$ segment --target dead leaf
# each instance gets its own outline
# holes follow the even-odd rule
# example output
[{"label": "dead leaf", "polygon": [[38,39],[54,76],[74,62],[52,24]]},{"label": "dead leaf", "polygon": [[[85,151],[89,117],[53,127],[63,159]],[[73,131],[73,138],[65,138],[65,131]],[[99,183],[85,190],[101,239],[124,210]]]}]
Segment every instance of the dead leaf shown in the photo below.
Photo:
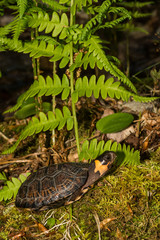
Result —
[{"label": "dead leaf", "polygon": [[127,138],[131,133],[135,133],[135,128],[132,126],[129,127],[121,131],[116,133],[112,133],[106,134],[108,138],[118,142],[121,142]]},{"label": "dead leaf", "polygon": [[103,118],[109,115],[114,114],[114,111],[112,109],[108,108],[107,107],[104,111],[103,115],[100,117]]},{"label": "dead leaf", "polygon": [[118,240],[127,240],[127,236],[123,237],[121,232],[117,226],[117,229],[116,236]]},{"label": "dead leaf", "polygon": [[127,203],[127,207],[131,215],[132,216],[133,216],[133,212],[129,203]]},{"label": "dead leaf", "polygon": [[116,219],[118,218],[108,218],[104,219],[104,220],[100,222],[100,227],[101,229],[105,228],[106,230],[106,227],[109,231],[111,230],[107,227],[105,225],[110,222],[115,220]]}]

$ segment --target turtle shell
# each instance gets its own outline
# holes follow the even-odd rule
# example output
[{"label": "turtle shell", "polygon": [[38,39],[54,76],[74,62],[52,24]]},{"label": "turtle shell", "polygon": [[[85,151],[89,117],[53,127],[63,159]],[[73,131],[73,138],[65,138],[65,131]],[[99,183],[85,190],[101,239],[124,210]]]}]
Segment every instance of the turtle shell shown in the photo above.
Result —
[{"label": "turtle shell", "polygon": [[31,174],[27,179],[21,186],[16,197],[16,201],[15,203],[17,207],[30,208],[37,210],[43,207],[43,209],[58,207],[71,202],[75,200],[79,195],[81,195],[80,191],[82,186],[86,183],[88,176],[88,170],[89,164],[81,163],[83,164],[77,163],[65,163],[61,164],[53,165],[47,167],[43,167],[36,172]]}]

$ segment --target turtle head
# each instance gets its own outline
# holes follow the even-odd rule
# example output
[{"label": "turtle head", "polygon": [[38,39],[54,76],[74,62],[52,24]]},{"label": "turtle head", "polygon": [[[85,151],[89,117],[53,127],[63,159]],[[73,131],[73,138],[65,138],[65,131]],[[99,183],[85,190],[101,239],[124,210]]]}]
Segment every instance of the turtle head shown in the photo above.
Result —
[{"label": "turtle head", "polygon": [[115,152],[109,151],[107,151],[105,152],[92,162],[94,162],[94,173],[96,174],[98,171],[99,177],[102,177],[111,167],[116,157],[116,156]]},{"label": "turtle head", "polygon": [[95,182],[99,179],[106,174],[106,173],[111,167],[116,158],[116,156],[115,152],[109,151],[107,151],[105,152],[90,163],[89,170],[89,175],[86,184],[85,183],[84,188],[86,188],[93,184]]}]

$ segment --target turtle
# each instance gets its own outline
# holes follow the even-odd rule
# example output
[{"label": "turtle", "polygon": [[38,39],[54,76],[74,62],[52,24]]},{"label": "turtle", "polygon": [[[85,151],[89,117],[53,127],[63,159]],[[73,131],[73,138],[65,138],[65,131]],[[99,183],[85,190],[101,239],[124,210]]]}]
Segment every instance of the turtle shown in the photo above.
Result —
[{"label": "turtle", "polygon": [[43,167],[38,170],[30,175],[21,185],[17,194],[15,203],[16,207],[23,208],[28,208],[32,210],[43,210],[61,207],[63,205],[67,205],[72,203],[80,199],[96,181],[103,177],[106,173],[111,167],[116,157],[115,152],[110,151],[106,151],[95,159],[90,162],[92,163],[81,163],[69,162],[57,164],[50,165],[46,167]]}]

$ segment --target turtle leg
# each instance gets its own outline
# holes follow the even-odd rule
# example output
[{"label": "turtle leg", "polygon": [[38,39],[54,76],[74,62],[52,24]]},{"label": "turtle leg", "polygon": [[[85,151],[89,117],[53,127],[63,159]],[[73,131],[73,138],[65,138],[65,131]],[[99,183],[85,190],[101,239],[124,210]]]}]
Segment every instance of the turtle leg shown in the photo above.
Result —
[{"label": "turtle leg", "polygon": [[80,190],[82,189],[78,190],[69,197],[65,203],[65,205],[68,205],[74,202],[79,200],[88,190],[90,188],[85,188],[87,189]]}]

